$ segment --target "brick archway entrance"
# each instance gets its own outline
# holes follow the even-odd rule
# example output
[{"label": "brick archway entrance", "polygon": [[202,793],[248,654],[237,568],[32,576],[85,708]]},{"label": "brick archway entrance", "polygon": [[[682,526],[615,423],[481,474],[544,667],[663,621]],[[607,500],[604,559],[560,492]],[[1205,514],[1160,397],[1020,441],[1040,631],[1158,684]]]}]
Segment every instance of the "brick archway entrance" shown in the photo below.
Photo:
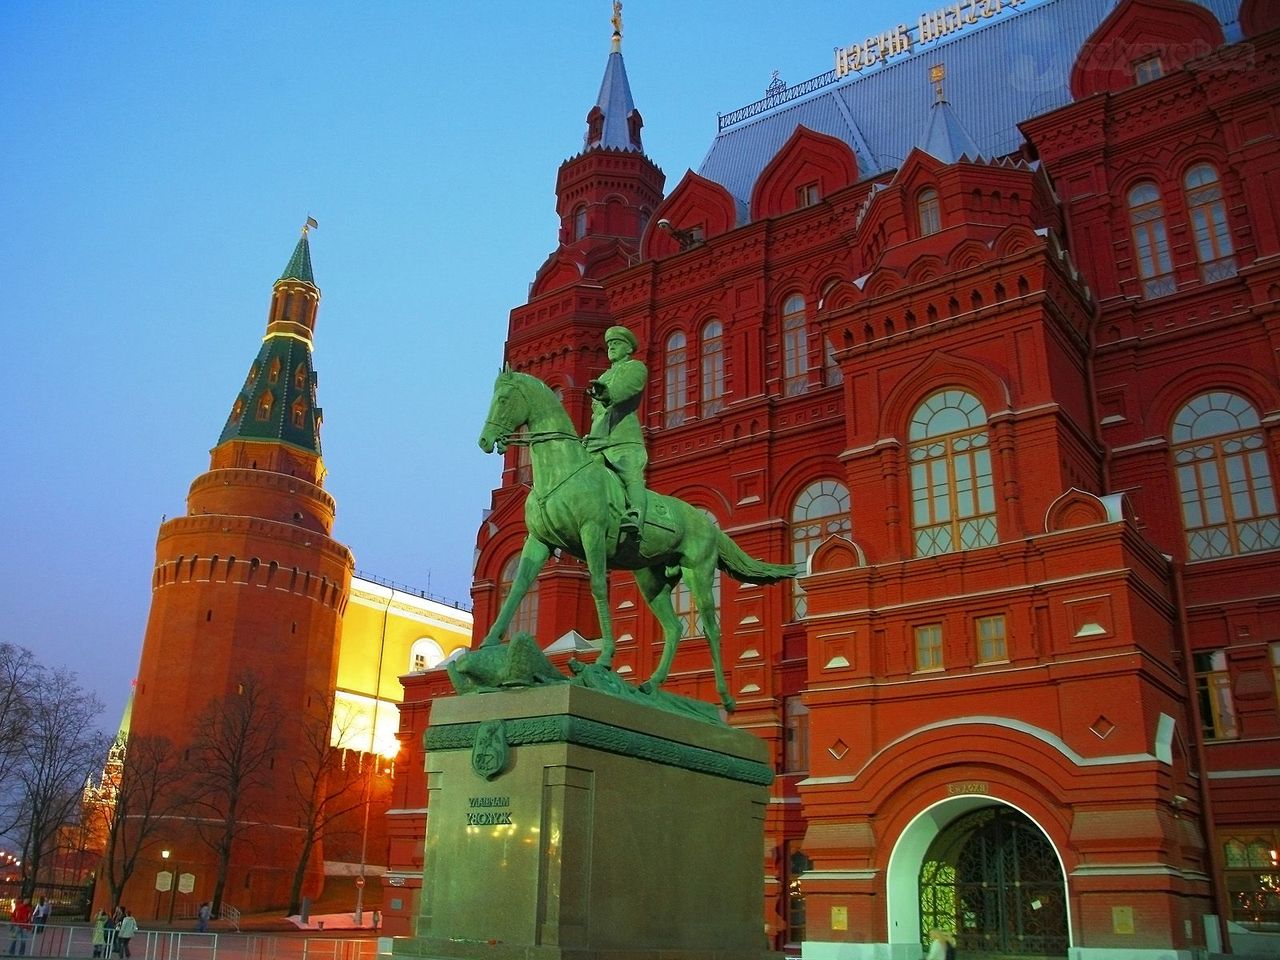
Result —
[{"label": "brick archway entrance", "polygon": [[962,814],[942,829],[930,844],[920,866],[919,880],[921,935],[934,927],[956,931],[958,952],[967,958],[1066,957],[1068,944],[1065,881],[1058,858],[1043,832],[1025,815],[1007,806],[990,805]]}]

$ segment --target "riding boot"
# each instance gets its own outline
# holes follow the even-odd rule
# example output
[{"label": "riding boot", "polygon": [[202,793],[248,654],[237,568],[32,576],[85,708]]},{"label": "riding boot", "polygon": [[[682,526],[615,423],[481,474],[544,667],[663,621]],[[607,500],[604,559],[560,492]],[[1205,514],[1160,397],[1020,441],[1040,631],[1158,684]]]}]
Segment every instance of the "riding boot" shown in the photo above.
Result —
[{"label": "riding boot", "polygon": [[634,480],[629,482],[624,479],[624,506],[626,514],[622,522],[622,529],[627,530],[633,530],[638,534],[643,530],[645,514],[645,487],[642,480]]}]

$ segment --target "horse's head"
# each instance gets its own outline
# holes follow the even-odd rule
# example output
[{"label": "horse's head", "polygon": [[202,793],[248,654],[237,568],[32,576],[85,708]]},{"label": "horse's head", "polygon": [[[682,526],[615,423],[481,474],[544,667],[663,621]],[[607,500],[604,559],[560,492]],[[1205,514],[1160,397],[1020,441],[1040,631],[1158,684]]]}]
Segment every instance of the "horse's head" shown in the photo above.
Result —
[{"label": "horse's head", "polygon": [[479,447],[487,454],[495,450],[500,454],[505,451],[509,437],[528,422],[529,414],[529,403],[522,390],[518,379],[521,375],[506,366],[496,378],[489,411],[478,440]]}]

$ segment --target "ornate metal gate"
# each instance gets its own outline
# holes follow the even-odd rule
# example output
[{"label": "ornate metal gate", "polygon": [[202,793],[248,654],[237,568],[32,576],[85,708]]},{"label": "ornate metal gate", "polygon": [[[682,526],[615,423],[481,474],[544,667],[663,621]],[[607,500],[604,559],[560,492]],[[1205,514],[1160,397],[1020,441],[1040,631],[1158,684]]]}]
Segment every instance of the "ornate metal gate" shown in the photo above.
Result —
[{"label": "ornate metal gate", "polygon": [[1068,945],[1064,879],[1058,859],[1042,832],[1025,816],[1010,808],[995,805],[960,816],[935,838],[922,863],[920,878],[922,940],[933,927],[956,932],[958,953],[965,957],[1065,957]]}]

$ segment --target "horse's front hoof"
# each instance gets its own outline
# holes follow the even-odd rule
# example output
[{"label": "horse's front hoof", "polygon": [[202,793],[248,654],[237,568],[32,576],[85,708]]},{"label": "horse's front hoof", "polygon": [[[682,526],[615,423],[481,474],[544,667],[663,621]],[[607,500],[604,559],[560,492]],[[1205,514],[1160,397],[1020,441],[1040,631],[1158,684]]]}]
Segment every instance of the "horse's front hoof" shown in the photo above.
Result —
[{"label": "horse's front hoof", "polygon": [[638,686],[638,690],[642,693],[652,696],[655,692],[655,688],[651,680],[646,680]]},{"label": "horse's front hoof", "polygon": [[733,713],[736,709],[736,700],[730,695],[726,693],[722,695],[722,703],[726,712]]}]

